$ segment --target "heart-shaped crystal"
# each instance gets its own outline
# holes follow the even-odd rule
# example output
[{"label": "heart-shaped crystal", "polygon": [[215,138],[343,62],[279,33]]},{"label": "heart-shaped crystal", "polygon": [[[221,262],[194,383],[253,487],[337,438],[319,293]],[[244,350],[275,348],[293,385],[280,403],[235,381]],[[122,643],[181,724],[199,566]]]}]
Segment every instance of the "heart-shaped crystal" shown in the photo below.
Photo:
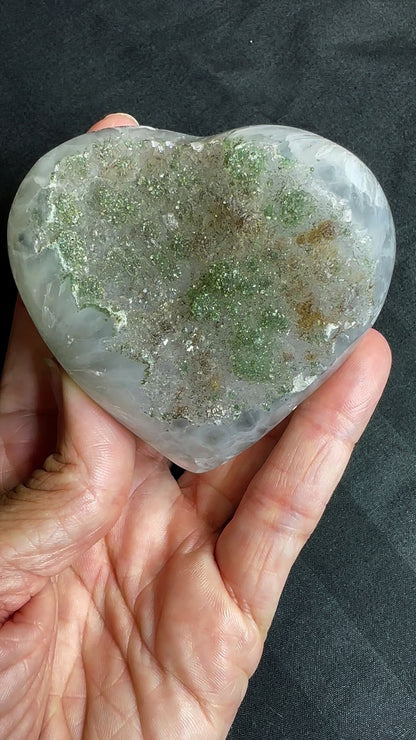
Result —
[{"label": "heart-shaped crystal", "polygon": [[384,302],[394,263],[395,241],[392,217],[382,189],[369,169],[347,150],[316,135],[293,128],[269,125],[248,127],[205,138],[142,127],[104,130],[80,136],[54,149],[35,164],[19,188],[9,218],[9,252],[16,283],[35,324],[55,356],[77,383],[114,417],[181,466],[197,472],[213,468],[248,447],[280,421],[337,367],[358,337],[374,322]]}]

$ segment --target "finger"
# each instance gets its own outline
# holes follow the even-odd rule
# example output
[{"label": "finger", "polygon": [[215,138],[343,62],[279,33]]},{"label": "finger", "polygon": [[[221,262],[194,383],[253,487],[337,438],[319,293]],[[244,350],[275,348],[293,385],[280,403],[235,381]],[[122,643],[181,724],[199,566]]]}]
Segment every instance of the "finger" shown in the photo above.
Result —
[{"label": "finger", "polygon": [[0,501],[0,614],[16,610],[43,586],[45,578],[57,574],[105,534],[117,519],[131,487],[135,455],[135,438],[83,393],[68,376],[57,369],[59,383],[62,376],[62,408],[59,420],[57,453],[47,458],[43,467],[35,471],[27,482],[4,494]]},{"label": "finger", "polygon": [[17,410],[28,412],[39,411],[48,412],[56,407],[49,381],[45,359],[51,357],[51,353],[43,341],[33,324],[19,296],[16,303],[11,332],[1,380],[0,393],[0,414],[11,414]]},{"label": "finger", "polygon": [[129,114],[121,113],[114,113],[106,116],[102,119],[93,125],[89,130],[89,132],[98,131],[107,128],[129,126],[139,126],[139,122],[135,118]]},{"label": "finger", "polygon": [[191,500],[200,519],[204,521],[214,530],[222,529],[234,513],[250,481],[261,467],[283,433],[290,420],[290,415],[261,439],[235,458],[213,470],[200,474],[192,473],[188,471],[181,475],[178,482],[184,496]]},{"label": "finger", "polygon": [[[0,738],[39,738],[48,690],[44,689],[50,685],[48,673],[53,652],[57,618],[57,602],[54,584],[49,581],[40,592],[9,620],[0,629],[0,664],[1,688]],[[33,711],[34,707],[39,708],[35,716]]]},{"label": "finger", "polygon": [[248,488],[235,515],[218,540],[216,551],[217,562],[226,584],[240,606],[252,616],[264,634],[268,629],[290,569],[305,542],[316,526],[332,493],[340,479],[356,442],[370,419],[387,380],[391,362],[390,351],[386,342],[378,332],[370,330],[345,362],[328,381],[296,409],[289,424],[280,441]]},{"label": "finger", "polygon": [[42,463],[48,453],[55,448],[56,434],[56,404],[51,388],[45,358],[50,357],[50,353],[34,326],[20,298],[17,299],[8,349],[0,385],[0,490],[11,488],[19,481],[26,478],[31,471]]}]

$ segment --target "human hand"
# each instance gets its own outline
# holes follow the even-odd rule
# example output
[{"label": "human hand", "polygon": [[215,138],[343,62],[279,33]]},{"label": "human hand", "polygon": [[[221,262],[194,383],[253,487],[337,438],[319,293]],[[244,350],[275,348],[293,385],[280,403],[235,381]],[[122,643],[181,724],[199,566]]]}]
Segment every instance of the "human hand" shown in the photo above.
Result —
[{"label": "human hand", "polygon": [[[229,463],[202,475],[185,472],[176,483],[165,458],[127,431],[93,402],[54,364],[48,369],[44,358],[51,357],[18,299],[1,388],[0,411],[2,497],[0,507],[0,739],[12,740],[77,738],[224,739],[261,656],[264,641],[291,566],[316,525],[383,390],[391,366],[387,342],[375,330],[368,331],[339,370],[272,432]],[[132,123],[118,114],[102,120],[94,129]]]}]

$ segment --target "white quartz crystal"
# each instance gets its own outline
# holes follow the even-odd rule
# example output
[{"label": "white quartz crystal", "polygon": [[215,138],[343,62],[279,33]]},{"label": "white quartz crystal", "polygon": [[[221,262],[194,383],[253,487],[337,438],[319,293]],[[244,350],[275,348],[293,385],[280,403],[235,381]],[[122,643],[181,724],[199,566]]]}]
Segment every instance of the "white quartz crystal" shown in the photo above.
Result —
[{"label": "white quartz crystal", "polygon": [[62,366],[89,395],[118,420],[182,467],[198,472],[213,468],[241,452],[270,430],[319,385],[343,361],[356,340],[373,324],[385,300],[394,263],[395,239],[392,215],[380,185],[366,166],[349,151],[314,134],[288,127],[266,125],[238,129],[202,139],[147,127],[108,129],[79,136],[48,153],[35,164],[20,186],[10,213],[8,235],[10,260],[18,289],[38,330]]}]

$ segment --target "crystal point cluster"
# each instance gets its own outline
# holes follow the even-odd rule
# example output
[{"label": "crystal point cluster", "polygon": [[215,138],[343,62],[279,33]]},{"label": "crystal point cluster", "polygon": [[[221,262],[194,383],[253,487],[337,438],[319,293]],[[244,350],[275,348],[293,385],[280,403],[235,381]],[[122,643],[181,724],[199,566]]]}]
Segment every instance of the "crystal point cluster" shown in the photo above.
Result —
[{"label": "crystal point cluster", "polygon": [[357,338],[375,321],[386,295],[394,261],[394,227],[386,199],[374,176],[358,159],[344,149],[308,132],[277,126],[257,126],[202,139],[148,128],[110,129],[78,137],[47,154],[32,168],[18,191],[9,220],[9,253],[17,285],[38,329],[62,365],[93,398],[128,427],[180,465],[198,471],[212,468],[249,446],[282,419],[337,366]]}]

